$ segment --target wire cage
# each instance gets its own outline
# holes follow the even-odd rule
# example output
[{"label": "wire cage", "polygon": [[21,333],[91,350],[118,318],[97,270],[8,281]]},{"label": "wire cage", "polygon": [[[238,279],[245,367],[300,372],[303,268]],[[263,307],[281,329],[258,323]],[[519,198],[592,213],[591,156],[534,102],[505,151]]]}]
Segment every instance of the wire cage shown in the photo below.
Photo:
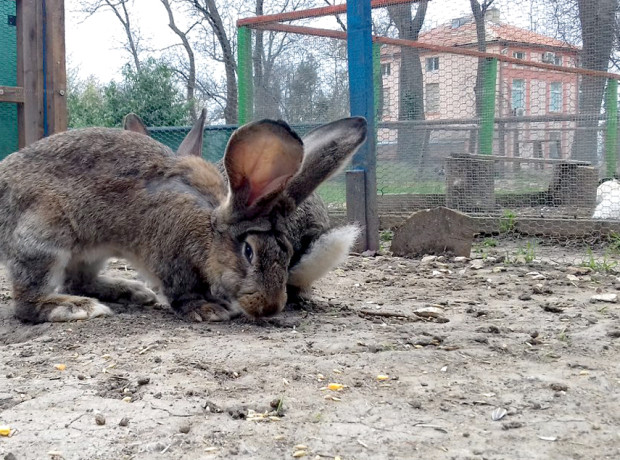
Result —
[{"label": "wire cage", "polygon": [[[570,11],[561,16],[552,4],[522,0],[479,2],[477,11],[466,0],[401,2],[374,0],[372,4],[373,59],[352,65],[373,65],[373,75],[378,213],[384,229],[416,210],[445,205],[477,218],[479,232],[514,237],[531,246],[540,238],[556,243],[581,243],[589,248],[619,239],[616,222],[620,219],[620,186],[616,180],[618,169],[618,74],[607,72],[607,64],[597,67],[585,53],[584,45],[596,53],[602,42],[584,44],[574,19],[568,26]],[[347,11],[343,5],[239,21],[239,73],[246,89],[240,100],[240,111],[248,120],[263,116],[284,116],[294,123],[327,121],[347,110],[346,25],[336,14]],[[281,81],[255,72],[257,59],[266,59],[265,47],[287,38],[296,42],[293,52],[272,56],[274,68],[285,70],[286,78],[299,83],[297,96],[276,89],[273,96],[265,95]],[[320,190],[334,213],[344,208],[344,180],[340,176]]]}]

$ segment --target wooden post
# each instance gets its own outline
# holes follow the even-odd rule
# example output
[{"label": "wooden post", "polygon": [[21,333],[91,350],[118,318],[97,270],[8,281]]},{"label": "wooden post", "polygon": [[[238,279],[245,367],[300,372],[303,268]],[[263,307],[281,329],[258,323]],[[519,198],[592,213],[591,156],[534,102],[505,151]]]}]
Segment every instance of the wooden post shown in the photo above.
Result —
[{"label": "wooden post", "polygon": [[[365,174],[363,170],[346,171],[346,184],[347,222],[358,222],[362,223],[366,221],[365,181],[366,181]],[[362,226],[362,231],[360,237],[353,248],[354,251],[360,253],[367,249],[367,231],[366,226]]]},{"label": "wooden post", "polygon": [[486,58],[484,68],[484,76],[482,88],[482,112],[480,116],[479,145],[479,154],[492,155],[495,117],[496,88],[497,72],[497,59],[492,59]]},{"label": "wooden post", "polygon": [[242,125],[251,121],[253,117],[253,86],[252,63],[252,46],[251,35],[252,31],[246,27],[238,27],[237,32],[238,43],[237,50],[238,88],[238,124]]},{"label": "wooden post", "polygon": [[47,73],[45,77],[47,82],[47,112],[48,134],[52,134],[66,130],[68,121],[66,95],[66,66],[65,43],[65,25],[64,0],[46,0],[46,49]]},{"label": "wooden post", "polygon": [[351,116],[364,116],[368,123],[368,139],[354,156],[352,165],[355,175],[348,175],[358,181],[363,177],[364,190],[357,196],[347,192],[347,209],[351,208],[358,209],[360,201],[364,203],[364,215],[355,216],[355,220],[365,227],[365,240],[360,241],[363,249],[374,251],[379,250],[379,223],[377,211],[376,172],[376,153],[374,99],[373,80],[373,59],[371,29],[371,9],[370,0],[348,0],[347,5],[347,42],[349,77],[349,87]]},{"label": "wooden post", "polygon": [[23,87],[24,97],[24,103],[18,106],[18,116],[19,144],[20,148],[33,142],[43,137],[44,130],[43,121],[43,70],[42,47],[43,40],[42,33],[42,5],[40,1],[34,0],[18,0],[16,4],[17,20],[17,42],[18,46],[17,55],[17,68],[18,72],[17,79],[18,86]]},{"label": "wooden post", "polygon": [[617,156],[618,134],[618,81],[614,79],[608,79],[605,97],[605,107],[606,121],[605,144],[606,170],[606,177],[615,177],[618,160]]}]

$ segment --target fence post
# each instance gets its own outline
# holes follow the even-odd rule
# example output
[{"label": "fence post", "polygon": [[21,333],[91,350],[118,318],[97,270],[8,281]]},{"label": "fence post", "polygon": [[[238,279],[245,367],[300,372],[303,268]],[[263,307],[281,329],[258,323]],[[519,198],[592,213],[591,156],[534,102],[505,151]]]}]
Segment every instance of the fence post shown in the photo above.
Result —
[{"label": "fence post", "polygon": [[606,174],[607,177],[613,177],[616,173],[617,164],[618,130],[618,81],[614,79],[608,79],[605,98],[606,130],[605,140]]},{"label": "fence post", "polygon": [[482,108],[479,136],[479,154],[490,155],[492,154],[495,115],[495,99],[497,71],[497,59],[485,58],[482,92]]},{"label": "fence post", "polygon": [[380,110],[382,106],[381,102],[382,102],[383,91],[380,56],[381,43],[372,43],[373,61],[373,83],[374,95],[375,117],[376,124],[381,119],[381,115]]},{"label": "fence post", "polygon": [[237,54],[238,64],[238,124],[240,125],[250,122],[253,116],[253,97],[252,64],[251,57],[252,53],[251,32],[249,28],[241,26],[237,28],[238,34],[237,38],[238,42]]},{"label": "fence post", "polygon": [[[376,169],[375,111],[373,81],[373,56],[371,32],[371,0],[348,0],[347,5],[347,42],[349,77],[350,105],[351,116],[364,116],[368,123],[368,138],[353,158],[352,171],[347,174],[347,186],[354,182],[362,186],[363,193],[357,194],[347,193],[347,217],[349,221],[356,221],[365,227],[364,240],[359,242],[356,249],[375,251],[379,249],[379,237],[378,232],[379,226],[377,212]],[[364,205],[360,206],[359,200],[363,200]]]}]

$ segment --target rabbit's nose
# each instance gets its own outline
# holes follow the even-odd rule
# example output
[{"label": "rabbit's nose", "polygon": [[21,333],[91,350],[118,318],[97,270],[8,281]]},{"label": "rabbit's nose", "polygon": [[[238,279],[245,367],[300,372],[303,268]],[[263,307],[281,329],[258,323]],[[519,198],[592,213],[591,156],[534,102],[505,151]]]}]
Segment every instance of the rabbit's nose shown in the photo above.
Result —
[{"label": "rabbit's nose", "polygon": [[239,303],[240,305],[247,315],[255,318],[272,316],[282,311],[286,303],[287,297],[286,290],[284,289],[275,294],[271,295],[267,293],[256,293],[239,298]]}]

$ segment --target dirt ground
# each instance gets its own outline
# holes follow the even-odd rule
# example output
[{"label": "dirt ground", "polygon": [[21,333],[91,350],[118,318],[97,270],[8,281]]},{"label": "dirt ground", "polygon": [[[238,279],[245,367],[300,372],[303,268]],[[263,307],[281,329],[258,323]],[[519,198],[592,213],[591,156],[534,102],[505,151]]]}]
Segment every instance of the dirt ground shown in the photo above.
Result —
[{"label": "dirt ground", "polygon": [[[4,271],[0,275],[0,424],[11,428],[10,437],[0,437],[1,459],[283,459],[299,457],[314,459],[619,459],[620,451],[620,303],[592,299],[594,295],[620,294],[620,275],[614,268],[598,271],[577,264],[552,262],[583,253],[582,249],[552,248],[545,258],[542,248],[533,260],[504,259],[504,248],[478,248],[472,261],[449,258],[411,260],[382,255],[375,257],[354,256],[317,286],[313,301],[292,307],[277,317],[261,323],[240,320],[223,324],[192,324],[181,321],[168,310],[115,306],[116,316],[66,324],[23,325],[11,317],[10,292]],[[108,269],[122,276],[136,277],[120,260]],[[344,385],[341,390],[329,390],[330,383]]]}]

